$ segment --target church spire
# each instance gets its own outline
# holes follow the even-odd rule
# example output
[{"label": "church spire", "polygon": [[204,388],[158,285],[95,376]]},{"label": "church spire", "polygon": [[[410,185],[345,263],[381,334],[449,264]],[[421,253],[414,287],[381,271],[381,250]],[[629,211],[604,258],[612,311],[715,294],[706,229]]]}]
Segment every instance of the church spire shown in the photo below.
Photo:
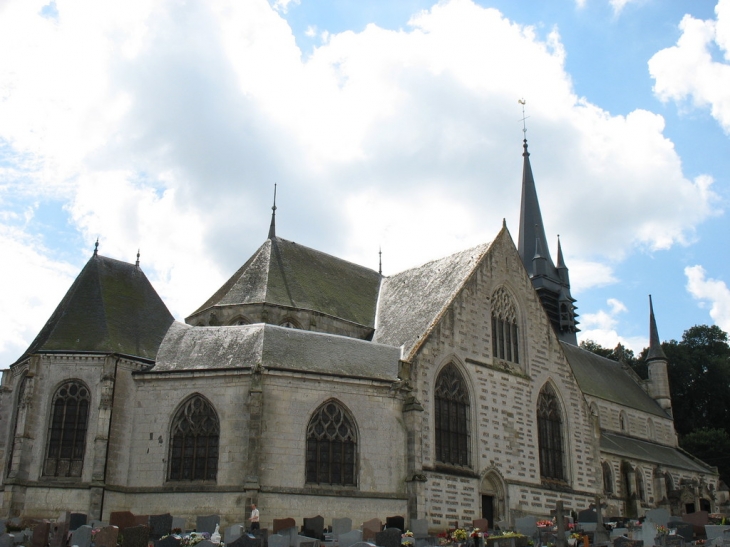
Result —
[{"label": "church spire", "polygon": [[647,362],[661,359],[666,361],[667,358],[661,346],[655,319],[651,295],[649,295],[650,311],[650,341],[649,350],[646,358]]},{"label": "church spire", "polygon": [[276,185],[275,183],[274,199],[272,209],[272,215],[271,222],[268,235],[268,239],[273,239],[276,237],[275,228],[275,213],[277,208],[276,205]]}]

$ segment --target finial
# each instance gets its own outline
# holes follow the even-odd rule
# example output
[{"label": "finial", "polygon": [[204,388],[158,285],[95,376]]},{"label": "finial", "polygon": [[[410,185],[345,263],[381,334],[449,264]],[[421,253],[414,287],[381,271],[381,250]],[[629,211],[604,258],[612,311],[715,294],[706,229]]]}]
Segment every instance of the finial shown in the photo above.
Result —
[{"label": "finial", "polygon": [[98,252],[99,243],[99,239],[97,236],[97,239],[95,243],[95,247],[94,249],[93,256],[97,256]]},{"label": "finial", "polygon": [[383,276],[382,275],[382,247],[379,247],[379,275]]},{"label": "finial", "polygon": [[506,222],[506,218],[503,217],[503,223],[502,227],[505,228],[507,227]]},{"label": "finial", "polygon": [[272,216],[269,233],[268,235],[268,239],[272,239],[276,237],[275,230],[275,212],[277,208],[276,205],[276,192],[277,184],[275,184],[274,199],[272,209]]},{"label": "finial", "polygon": [[653,304],[651,295],[649,295],[650,313],[650,339],[649,350],[646,359],[647,362],[658,359],[667,360],[665,353],[663,351],[659,337],[653,309]]},{"label": "finial", "polygon": [[529,156],[529,153],[527,151],[527,146],[526,131],[527,133],[526,125],[526,121],[529,117],[525,115],[525,108],[526,102],[524,98],[518,100],[518,103],[522,105],[522,110],[523,116],[521,120],[523,124],[523,151],[524,149],[523,155]]},{"label": "finial", "polygon": [[140,251],[139,248],[136,257],[136,262],[135,266],[138,268],[140,264]]}]

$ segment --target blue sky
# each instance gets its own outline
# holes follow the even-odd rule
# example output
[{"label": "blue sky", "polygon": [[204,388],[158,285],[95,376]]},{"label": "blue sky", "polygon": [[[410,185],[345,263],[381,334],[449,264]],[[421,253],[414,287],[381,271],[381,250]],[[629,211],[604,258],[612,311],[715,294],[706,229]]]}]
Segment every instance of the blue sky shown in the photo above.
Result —
[{"label": "blue sky", "polygon": [[612,347],[619,341],[638,351],[648,342],[647,294],[652,293],[661,337],[679,339],[686,328],[707,322],[730,330],[730,292],[724,243],[730,231],[726,212],[730,191],[730,1],[679,0],[427,1],[195,0],[182,4],[165,0],[100,5],[92,0],[0,0],[0,183],[0,246],[3,256],[0,331],[0,368],[10,365],[30,343],[91,254],[97,236],[102,254],[131,262],[140,248],[142,267],[178,320],[192,313],[266,238],[274,183],[278,183],[277,235],[376,269],[380,246],[387,275],[494,238],[505,218],[516,242],[522,159],[521,98],[525,98],[531,159],[552,256],[560,233],[585,336]]}]

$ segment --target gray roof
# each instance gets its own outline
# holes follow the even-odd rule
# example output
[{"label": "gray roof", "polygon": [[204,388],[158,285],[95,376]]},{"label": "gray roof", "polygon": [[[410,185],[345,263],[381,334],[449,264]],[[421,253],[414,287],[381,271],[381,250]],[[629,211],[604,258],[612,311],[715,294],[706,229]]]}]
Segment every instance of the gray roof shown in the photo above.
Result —
[{"label": "gray roof", "polygon": [[408,360],[426,338],[488,250],[491,243],[479,245],[475,247],[403,272],[383,280],[378,307],[376,331],[373,340],[378,343],[403,347],[403,358]]},{"label": "gray roof", "polygon": [[40,332],[19,361],[32,353],[55,352],[84,352],[117,353],[154,360],[160,343],[174,319],[142,271],[138,266],[95,254],[87,263]]},{"label": "gray roof", "polygon": [[714,469],[700,461],[691,457],[679,449],[613,433],[602,432],[600,447],[601,451],[619,456],[653,463],[700,473],[715,473]]},{"label": "gray roof", "polygon": [[564,353],[572,369],[576,379],[583,393],[644,412],[665,418],[670,417],[658,404],[622,367],[620,363],[600,356],[571,344],[561,342]]},{"label": "gray roof", "polygon": [[259,363],[265,367],[294,371],[302,371],[392,381],[397,380],[400,349],[348,337],[263,324],[211,327],[193,327],[175,322],[160,346],[154,371],[249,368]]},{"label": "gray roof", "polygon": [[196,311],[193,315],[215,306],[265,303],[301,309],[309,309],[369,327],[374,325],[375,310],[381,276],[377,272],[296,243],[274,237],[267,240],[241,268],[207,301]]}]

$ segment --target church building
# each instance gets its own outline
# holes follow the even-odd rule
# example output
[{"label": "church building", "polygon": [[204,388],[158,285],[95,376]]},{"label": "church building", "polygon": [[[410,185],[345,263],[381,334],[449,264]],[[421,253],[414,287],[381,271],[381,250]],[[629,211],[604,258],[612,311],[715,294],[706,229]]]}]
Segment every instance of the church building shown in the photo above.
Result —
[{"label": "church building", "polygon": [[604,516],[640,516],[653,507],[665,507],[675,514],[717,509],[718,471],[679,449],[673,422],[666,361],[650,306],[649,379],[644,381],[626,366],[577,347],[578,315],[559,241],[556,264],[549,253],[527,147],[524,140],[521,214],[517,246],[505,224],[491,241],[389,277],[276,235],[275,206],[267,239],[230,279],[182,323],[175,321],[139,266],[101,256],[96,250],[29,349],[3,373],[0,391],[0,453],[2,516],[55,518],[61,511],[78,511],[106,521],[112,511],[129,510],[136,514],[170,513],[193,521],[196,515],[220,514],[224,525],[245,520],[251,502],[260,507],[262,527],[270,527],[273,518],[350,517],[354,523],[395,515],[428,520],[433,531],[482,517],[506,527],[524,515],[548,516],[560,499],[568,510],[582,510],[600,498]]}]

